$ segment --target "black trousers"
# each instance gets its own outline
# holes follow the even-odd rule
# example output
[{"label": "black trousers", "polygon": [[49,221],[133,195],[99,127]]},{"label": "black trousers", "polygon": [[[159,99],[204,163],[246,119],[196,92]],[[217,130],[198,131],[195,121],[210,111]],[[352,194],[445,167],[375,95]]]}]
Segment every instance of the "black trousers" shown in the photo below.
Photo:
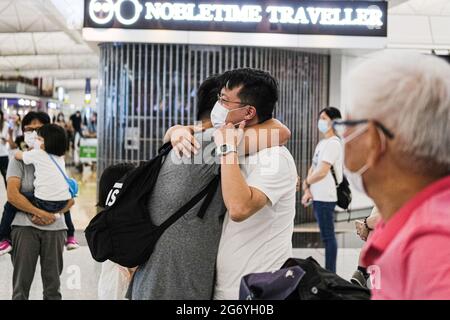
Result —
[{"label": "black trousers", "polygon": [[0,159],[0,172],[3,177],[5,185],[5,189],[6,187],[6,177],[9,160],[8,156],[1,156]]}]

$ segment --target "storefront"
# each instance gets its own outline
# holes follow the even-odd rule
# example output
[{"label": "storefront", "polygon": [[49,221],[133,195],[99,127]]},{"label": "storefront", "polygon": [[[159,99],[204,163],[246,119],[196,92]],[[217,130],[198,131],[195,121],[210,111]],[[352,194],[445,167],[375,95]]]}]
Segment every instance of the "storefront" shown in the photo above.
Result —
[{"label": "storefront", "polygon": [[[100,43],[100,71],[98,89],[98,163],[99,175],[107,165],[122,162],[138,162],[152,157],[160,145],[165,131],[174,124],[193,124],[196,112],[196,91],[201,82],[210,75],[241,67],[261,68],[270,72],[279,80],[280,98],[275,115],[291,129],[292,137],[288,146],[296,161],[299,175],[305,177],[318,137],[316,126],[318,111],[330,103],[331,70],[330,49],[339,50],[348,48],[377,49],[385,47],[387,30],[387,3],[383,1],[246,1],[163,1],[159,2],[131,0],[86,0],[83,35],[86,40]],[[310,221],[311,215],[298,204],[296,223]]]}]

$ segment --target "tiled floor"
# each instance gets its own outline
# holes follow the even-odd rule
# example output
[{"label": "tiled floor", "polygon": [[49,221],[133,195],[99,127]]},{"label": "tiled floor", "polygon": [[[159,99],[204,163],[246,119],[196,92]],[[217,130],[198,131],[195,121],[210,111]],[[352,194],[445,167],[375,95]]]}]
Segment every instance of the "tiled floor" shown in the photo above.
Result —
[{"label": "tiled floor", "polygon": [[[64,299],[96,299],[97,295],[97,283],[101,265],[92,259],[84,238],[83,230],[95,213],[96,188],[95,177],[85,177],[80,185],[80,191],[79,196],[76,200],[76,204],[72,210],[72,218],[77,230],[76,235],[80,242],[81,246],[78,250],[64,252],[64,269],[61,278],[61,288]],[[339,249],[337,265],[337,273],[345,279],[349,279],[357,266],[360,242],[355,238],[352,223],[340,223],[337,227],[340,233],[338,236],[338,244],[347,248]],[[0,300],[11,298],[12,267],[9,255],[0,257]],[[301,258],[314,257],[322,266],[324,263],[324,249],[301,248],[299,249],[294,249],[294,256]],[[42,284],[40,274],[40,267],[38,266],[36,271],[35,280],[32,286],[30,294],[30,299],[42,299]],[[0,183],[0,201],[1,209],[6,199],[6,194],[3,183]],[[302,226],[302,232],[311,233],[317,232],[317,227],[313,224]]]}]

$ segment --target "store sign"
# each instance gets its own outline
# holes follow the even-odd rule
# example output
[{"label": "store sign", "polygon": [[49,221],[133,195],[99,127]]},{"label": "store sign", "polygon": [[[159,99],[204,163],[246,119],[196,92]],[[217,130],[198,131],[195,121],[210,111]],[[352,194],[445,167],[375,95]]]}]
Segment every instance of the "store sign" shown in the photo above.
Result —
[{"label": "store sign", "polygon": [[308,34],[317,34],[363,36],[379,36],[386,37],[387,31],[387,2],[383,1],[273,1],[269,0],[261,1],[232,1],[228,0],[214,1],[161,1],[129,0],[85,0],[85,27],[96,28],[147,29],[172,30],[242,32],[265,33]]},{"label": "store sign", "polygon": [[97,161],[97,152],[98,140],[95,138],[91,138],[89,139],[81,139],[80,142],[80,150],[79,148],[80,156],[80,161],[85,162]]}]

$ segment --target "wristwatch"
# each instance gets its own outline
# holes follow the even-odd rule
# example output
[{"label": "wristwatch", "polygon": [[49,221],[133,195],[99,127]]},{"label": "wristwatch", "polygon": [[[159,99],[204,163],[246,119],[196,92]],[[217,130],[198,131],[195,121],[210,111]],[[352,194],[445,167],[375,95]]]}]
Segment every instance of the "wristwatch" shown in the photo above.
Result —
[{"label": "wristwatch", "polygon": [[216,155],[219,157],[226,155],[232,152],[236,152],[237,154],[237,150],[236,146],[229,144],[225,144],[218,146],[216,149]]},{"label": "wristwatch", "polygon": [[368,217],[367,216],[364,220],[364,224],[367,230],[369,231],[373,231],[373,229],[368,226],[367,221]]}]

